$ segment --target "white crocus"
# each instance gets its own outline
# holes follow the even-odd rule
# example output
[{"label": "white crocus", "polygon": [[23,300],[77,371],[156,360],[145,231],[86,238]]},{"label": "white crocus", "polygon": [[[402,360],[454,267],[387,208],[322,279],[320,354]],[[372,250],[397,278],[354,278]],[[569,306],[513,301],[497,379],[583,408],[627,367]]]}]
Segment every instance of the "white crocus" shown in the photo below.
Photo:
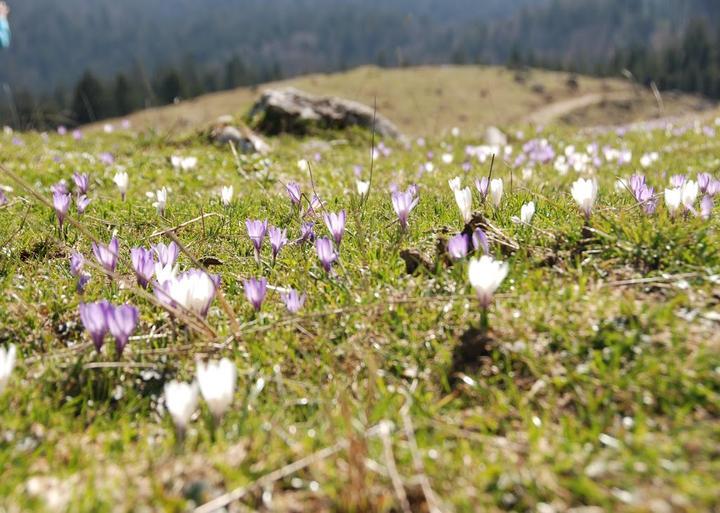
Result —
[{"label": "white crocus", "polygon": [[113,180],[122,196],[123,201],[128,190],[129,184],[129,177],[127,172],[123,171],[118,171],[114,176]]},{"label": "white crocus", "polygon": [[185,171],[189,171],[193,169],[197,166],[198,161],[197,157],[189,157],[171,156],[171,164],[174,169],[179,170]]},{"label": "white crocus", "polygon": [[177,428],[180,432],[184,432],[194,412],[196,411],[198,402],[198,392],[196,383],[184,383],[176,381],[172,381],[165,384],[164,389],[164,396],[166,408],[170,414]]},{"label": "white crocus", "polygon": [[164,215],[167,202],[167,194],[168,192],[166,187],[163,187],[162,189],[155,191],[154,196],[155,200],[152,204],[156,209],[159,215],[163,216]]},{"label": "white crocus", "polygon": [[234,189],[232,185],[230,186],[224,186],[221,188],[220,195],[222,204],[226,207],[228,207],[232,201],[234,193]]},{"label": "white crocus", "polygon": [[469,187],[465,187],[464,189],[459,189],[454,192],[456,202],[461,213],[464,222],[467,223],[472,219],[472,193]]},{"label": "white crocus", "polygon": [[444,153],[441,157],[442,160],[444,164],[448,164],[448,165],[452,163],[454,159],[453,155],[449,153]]},{"label": "white crocus", "polygon": [[168,264],[164,266],[161,263],[157,262],[154,265],[155,274],[157,282],[161,284],[175,279],[177,274],[177,266],[172,263],[168,263]]},{"label": "white crocus", "polygon": [[573,183],[571,191],[572,196],[578,206],[584,213],[587,219],[589,217],[597,197],[597,182],[593,179],[586,179],[580,178]]},{"label": "white crocus", "polygon": [[491,180],[489,188],[490,188],[490,194],[492,198],[493,203],[495,207],[499,207],[502,200],[503,192],[503,181],[499,177],[495,179]]},{"label": "white crocus", "polygon": [[302,159],[297,162],[298,168],[299,168],[301,172],[306,173],[310,169],[310,165],[307,159]]},{"label": "white crocus", "polygon": [[236,380],[236,369],[233,363],[225,357],[218,362],[212,361],[205,363],[197,361],[197,379],[202,396],[216,420],[220,419],[232,402],[235,390]]},{"label": "white crocus", "polygon": [[484,255],[478,259],[470,259],[468,272],[470,284],[475,290],[482,307],[487,308],[490,304],[494,294],[507,275],[510,266],[505,262],[494,260],[490,255]]},{"label": "white crocus", "polygon": [[533,201],[528,202],[530,203],[525,204],[521,207],[521,211],[520,220],[521,222],[529,225],[535,213],[535,205]]},{"label": "white crocus", "polygon": [[458,191],[462,188],[461,183],[461,179],[458,175],[454,178],[449,180],[448,184],[450,188],[454,193]]},{"label": "white crocus", "polygon": [[2,392],[8,382],[15,365],[16,359],[16,346],[11,344],[7,349],[3,348],[0,348],[0,392]]},{"label": "white crocus", "polygon": [[368,193],[370,185],[369,181],[356,180],[356,184],[358,195],[363,196],[364,196]]},{"label": "white crocus", "polygon": [[679,208],[682,202],[682,188],[676,187],[678,188],[665,189],[664,194],[665,204],[668,211],[671,215],[675,215]]},{"label": "white crocus", "polygon": [[694,211],[694,205],[697,199],[699,192],[699,186],[697,182],[692,180],[687,180],[683,185],[681,189],[682,191],[682,203],[685,208],[691,211]]}]

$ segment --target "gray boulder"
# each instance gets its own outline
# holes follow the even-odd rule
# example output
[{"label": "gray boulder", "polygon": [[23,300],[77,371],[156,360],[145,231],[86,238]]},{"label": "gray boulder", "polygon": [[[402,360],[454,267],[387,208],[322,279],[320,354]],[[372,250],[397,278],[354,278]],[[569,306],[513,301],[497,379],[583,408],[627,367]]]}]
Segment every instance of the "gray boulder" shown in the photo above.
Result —
[{"label": "gray boulder", "polygon": [[375,118],[375,131],[379,136],[396,139],[403,137],[395,125],[382,115],[373,112],[373,108],[355,101],[329,96],[316,96],[294,88],[266,90],[258,101],[252,108],[249,114],[251,125],[260,132],[271,135],[286,133],[305,135],[314,128],[341,129],[356,126],[371,129]]},{"label": "gray boulder", "polygon": [[263,139],[248,128],[242,125],[236,126],[232,123],[232,119],[227,116],[221,116],[211,129],[209,135],[211,140],[216,144],[225,145],[232,142],[239,151],[245,153],[258,153],[264,155],[270,152],[270,146]]}]

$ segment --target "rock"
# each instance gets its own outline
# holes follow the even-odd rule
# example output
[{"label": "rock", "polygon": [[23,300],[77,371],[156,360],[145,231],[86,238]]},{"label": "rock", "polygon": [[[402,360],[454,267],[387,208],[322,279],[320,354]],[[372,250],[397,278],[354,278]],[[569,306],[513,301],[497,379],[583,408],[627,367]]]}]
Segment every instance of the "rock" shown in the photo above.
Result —
[{"label": "rock", "polygon": [[372,107],[353,101],[337,97],[325,96],[315,96],[294,88],[286,88],[277,90],[266,90],[250,112],[251,126],[262,133],[273,135],[286,132],[301,135],[307,134],[312,127],[335,129],[343,129],[354,126],[371,129],[375,118],[375,131],[379,136],[397,139],[403,137],[395,125],[379,113],[374,114]]},{"label": "rock", "polygon": [[507,143],[507,137],[501,130],[493,126],[491,126],[486,129],[485,136],[485,143],[490,146],[495,146],[504,147]]},{"label": "rock", "polygon": [[270,152],[270,146],[260,137],[244,125],[235,126],[232,117],[228,116],[220,116],[210,131],[209,136],[212,141],[217,144],[226,145],[232,142],[240,152],[247,153],[258,153],[264,155]]}]

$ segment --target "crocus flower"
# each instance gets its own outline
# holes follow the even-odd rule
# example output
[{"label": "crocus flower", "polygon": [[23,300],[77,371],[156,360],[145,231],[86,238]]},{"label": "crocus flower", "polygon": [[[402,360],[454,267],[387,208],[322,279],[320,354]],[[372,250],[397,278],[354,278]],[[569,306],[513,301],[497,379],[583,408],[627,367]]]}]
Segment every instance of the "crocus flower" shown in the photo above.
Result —
[{"label": "crocus flower", "polygon": [[60,181],[52,185],[51,185],[50,189],[53,194],[68,194],[69,190],[67,184],[65,180],[60,180]]},{"label": "crocus flower", "polygon": [[580,210],[584,212],[586,219],[589,219],[593,207],[597,197],[597,182],[593,179],[587,179],[579,178],[572,186],[571,193]]},{"label": "crocus flower", "polygon": [[268,231],[269,240],[271,245],[273,262],[274,262],[281,249],[287,244],[288,240],[287,236],[286,229],[282,229],[275,227],[270,227]]},{"label": "crocus flower", "polygon": [[476,228],[472,236],[473,247],[474,247],[476,251],[482,248],[484,254],[487,255],[489,254],[489,244],[488,239],[485,233],[480,228]]},{"label": "crocus flower", "polygon": [[82,140],[83,136],[82,130],[76,129],[72,131],[72,136],[75,141],[78,141]]},{"label": "crocus flower", "polygon": [[173,240],[170,244],[166,245],[162,242],[152,246],[153,250],[158,257],[158,261],[163,267],[169,265],[174,266],[179,255],[179,247]]},{"label": "crocus flower", "polygon": [[299,294],[295,289],[291,289],[286,292],[281,293],[281,298],[286,307],[290,313],[295,314],[302,308],[305,302],[306,298],[306,294]]},{"label": "crocus flower", "polygon": [[120,356],[128,342],[130,337],[135,330],[137,326],[139,315],[138,309],[129,304],[125,304],[115,307],[111,305],[107,312],[107,323],[109,331],[115,339],[116,343],[116,348],[118,356]]},{"label": "crocus flower", "polygon": [[338,256],[334,249],[332,242],[329,238],[321,237],[316,240],[316,249],[318,257],[322,265],[326,272],[330,273],[332,269],[332,264],[337,260]]},{"label": "crocus flower", "polygon": [[220,419],[232,402],[235,390],[236,382],[236,369],[234,364],[225,357],[218,362],[210,361],[205,364],[199,361],[197,363],[196,375],[201,394],[216,421]]},{"label": "crocus flower", "polygon": [[664,196],[666,207],[671,216],[674,216],[678,210],[681,204],[682,200],[682,191],[681,187],[676,187],[671,189],[665,189]]},{"label": "crocus flower", "polygon": [[221,189],[220,195],[223,206],[227,207],[231,204],[233,197],[234,193],[234,189],[232,185],[230,186],[223,186]]},{"label": "crocus flower", "polygon": [[60,229],[62,230],[63,223],[64,219],[68,212],[71,203],[72,197],[69,193],[64,194],[60,192],[55,192],[53,195],[53,206],[55,210],[58,220]]},{"label": "crocus flower", "polygon": [[670,185],[674,188],[683,186],[686,180],[686,176],[682,174],[679,174],[671,176],[670,181]]},{"label": "crocus flower", "polygon": [[481,195],[484,201],[489,191],[489,181],[487,177],[483,177],[480,179],[476,179],[475,184],[477,189]]},{"label": "crocus flower", "polygon": [[75,172],[73,175],[73,180],[75,184],[76,188],[76,195],[86,195],[88,191],[89,187],[89,178],[88,174]]},{"label": "crocus flower", "polygon": [[530,224],[535,212],[535,205],[533,201],[531,201],[521,207],[520,217],[516,216],[512,216],[511,220],[516,223]]},{"label": "crocus flower", "polygon": [[503,193],[503,182],[501,178],[491,179],[489,188],[490,190],[490,194],[492,198],[493,204],[496,208],[500,205],[502,199]]},{"label": "crocus flower", "polygon": [[304,214],[304,217],[311,216],[315,215],[315,211],[321,209],[325,203],[321,199],[317,194],[313,194],[308,208]]},{"label": "crocus flower", "polygon": [[356,182],[357,192],[359,196],[363,196],[367,195],[368,191],[369,191],[370,183],[369,181],[363,181],[358,179]]},{"label": "crocus flower", "polygon": [[465,234],[458,234],[450,239],[447,244],[447,249],[448,253],[453,260],[458,260],[463,258],[467,256],[469,245],[469,237]]},{"label": "crocus flower", "polygon": [[343,210],[338,213],[329,213],[325,214],[324,219],[325,223],[335,242],[339,248],[344,234],[346,221],[346,212]]},{"label": "crocus flower", "polygon": [[393,207],[398,217],[401,227],[403,231],[407,230],[409,215],[410,213],[417,204],[419,200],[416,196],[413,190],[409,188],[405,191],[394,191],[391,196]]},{"label": "crocus flower", "polygon": [[8,202],[8,200],[6,196],[4,191],[1,188],[0,191],[0,206],[3,206],[7,204]]},{"label": "crocus flower", "polygon": [[712,180],[712,176],[708,173],[700,173],[697,177],[697,181],[699,188],[702,193],[706,193],[709,185]]},{"label": "crocus flower", "polygon": [[315,240],[314,226],[315,222],[306,222],[302,223],[300,237],[297,242],[302,243],[307,241],[311,242]]},{"label": "crocus flower", "polygon": [[709,184],[706,191],[706,194],[710,196],[714,196],[718,194],[720,194],[720,180],[717,180],[713,179]]},{"label": "crocus flower", "polygon": [[118,171],[114,176],[113,180],[117,187],[121,195],[123,201],[124,201],[129,185],[129,178],[127,172],[123,171]]},{"label": "crocus flower", "polygon": [[76,202],[76,208],[79,215],[83,215],[85,211],[89,205],[91,201],[86,195],[82,195],[77,197]]},{"label": "crocus flower", "polygon": [[155,191],[154,196],[151,192],[150,194],[155,197],[155,201],[151,204],[156,208],[157,212],[160,216],[164,216],[167,200],[167,188],[163,187],[162,189]]},{"label": "crocus flower", "polygon": [[114,273],[117,264],[119,253],[119,242],[114,236],[108,245],[92,243],[92,247],[94,255],[99,264],[107,271],[110,273]]},{"label": "crocus flower", "polygon": [[131,261],[133,269],[135,272],[138,284],[145,289],[153,276],[155,267],[154,254],[152,250],[141,247],[131,248]]},{"label": "crocus flower", "polygon": [[698,196],[699,192],[699,187],[696,181],[690,180],[686,180],[681,189],[682,193],[682,203],[685,208],[690,211],[694,211],[694,205]]},{"label": "crocus flower", "polygon": [[299,206],[301,201],[301,195],[302,197],[301,190],[299,184],[291,182],[286,185],[286,190],[291,202],[295,206]]},{"label": "crocus flower", "polygon": [[65,126],[61,125],[57,127],[57,134],[61,136],[63,136],[67,134],[67,129]]},{"label": "crocus flower", "polygon": [[256,260],[259,261],[261,248],[267,231],[268,224],[267,220],[262,221],[258,220],[251,220],[249,219],[245,221],[248,235],[252,242],[254,247]]},{"label": "crocus flower", "polygon": [[76,289],[79,294],[83,293],[86,285],[91,276],[83,271],[85,260],[83,255],[77,251],[73,251],[70,258],[70,271],[73,276],[77,278],[77,282]]},{"label": "crocus flower", "polygon": [[9,380],[15,366],[16,358],[16,347],[14,344],[10,344],[7,348],[0,348],[0,393],[4,390]]},{"label": "crocus flower", "polygon": [[101,350],[105,336],[108,331],[108,316],[109,310],[113,307],[105,300],[93,303],[80,303],[79,308],[79,312],[82,323],[92,340],[98,353]]},{"label": "crocus flower", "polygon": [[455,193],[461,189],[462,188],[461,183],[461,177],[457,176],[447,182],[452,192]]},{"label": "crocus flower", "polygon": [[171,156],[171,164],[173,168],[177,170],[188,171],[194,169],[198,163],[198,159],[195,157],[189,157]]},{"label": "crocus flower", "polygon": [[506,262],[497,261],[488,255],[484,255],[478,259],[471,259],[468,272],[470,284],[475,290],[482,308],[487,309],[491,302],[494,294],[508,273],[509,267]]},{"label": "crocus flower", "polygon": [[195,383],[188,384],[176,381],[170,381],[164,385],[164,393],[165,405],[172,418],[175,425],[179,432],[184,432],[194,412],[196,411],[198,402],[198,389]]},{"label": "crocus flower", "polygon": [[456,202],[461,214],[463,221],[467,224],[472,218],[472,193],[469,187],[465,187],[464,189],[459,189],[455,190],[454,194]]},{"label": "crocus flower", "polygon": [[202,270],[192,269],[178,275],[160,276],[156,265],[156,275],[157,281],[153,283],[154,294],[163,304],[174,307],[179,307],[204,318],[207,314],[210,306],[220,285],[219,277],[209,275]]},{"label": "crocus flower", "polygon": [[702,218],[706,220],[711,218],[714,203],[712,197],[705,195],[701,201],[701,206],[700,213]]},{"label": "crocus flower", "polygon": [[251,278],[244,281],[244,291],[247,299],[253,306],[256,311],[260,311],[266,295],[267,289],[267,281],[264,277],[259,279]]}]

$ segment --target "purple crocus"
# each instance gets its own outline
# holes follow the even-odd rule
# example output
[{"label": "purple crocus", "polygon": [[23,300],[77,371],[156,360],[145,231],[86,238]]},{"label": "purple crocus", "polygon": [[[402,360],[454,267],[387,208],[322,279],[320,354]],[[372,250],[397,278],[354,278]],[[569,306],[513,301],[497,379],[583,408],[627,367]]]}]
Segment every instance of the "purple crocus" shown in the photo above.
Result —
[{"label": "purple crocus", "polygon": [[75,184],[76,188],[76,193],[79,195],[84,195],[88,193],[89,187],[89,178],[88,174],[75,172],[73,175],[73,180]]},{"label": "purple crocus", "polygon": [[344,234],[346,221],[346,214],[345,210],[341,210],[339,213],[329,213],[325,214],[324,219],[325,223],[335,242],[339,248]]},{"label": "purple crocus", "polygon": [[263,242],[268,228],[268,224],[267,220],[262,221],[258,220],[251,220],[249,219],[245,221],[248,235],[252,242],[254,248],[256,261],[260,262],[260,254]]},{"label": "purple crocus", "polygon": [[92,247],[94,255],[99,264],[109,273],[114,273],[117,264],[119,253],[119,242],[114,236],[108,245],[92,243]]},{"label": "purple crocus", "polygon": [[288,241],[287,234],[287,230],[274,227],[270,227],[268,231],[269,239],[272,250],[272,257],[274,262],[281,249],[286,245]]},{"label": "purple crocus", "polygon": [[52,185],[51,185],[50,189],[53,194],[59,193],[62,194],[68,194],[69,190],[67,184],[65,180],[60,180],[60,181]]},{"label": "purple crocus", "polygon": [[115,158],[114,157],[111,153],[107,152],[102,152],[99,156],[100,161],[104,164],[107,165],[111,165],[115,162]]},{"label": "purple crocus", "polygon": [[79,215],[83,215],[85,211],[89,205],[91,201],[86,195],[82,195],[77,197],[76,202],[76,208]]},{"label": "purple crocus", "polygon": [[677,174],[670,177],[670,183],[671,187],[675,188],[682,187],[684,184],[686,180],[686,176],[682,174]]},{"label": "purple crocus", "polygon": [[0,206],[3,206],[7,204],[8,202],[8,200],[3,190],[1,188],[0,190]]},{"label": "purple crocus", "polygon": [[134,306],[127,304],[114,307],[111,304],[107,310],[107,325],[110,332],[115,339],[116,343],[116,348],[118,356],[122,355],[124,349],[128,342],[130,337],[137,327],[139,316],[138,310]]},{"label": "purple crocus", "polygon": [[53,193],[53,205],[58,219],[60,230],[62,230],[63,224],[64,219],[68,212],[71,203],[72,197],[69,193],[62,193],[58,191]]},{"label": "purple crocus", "polygon": [[107,301],[103,300],[95,303],[80,303],[79,308],[80,317],[84,327],[92,339],[96,349],[99,353],[103,344],[105,336],[108,330],[108,312],[111,306]]},{"label": "purple crocus", "polygon": [[706,193],[708,187],[712,180],[712,176],[708,173],[699,173],[697,177],[697,181],[699,188],[702,193]]},{"label": "purple crocus", "polygon": [[321,199],[317,194],[313,194],[313,196],[311,200],[307,210],[304,214],[305,217],[314,215],[316,210],[323,208],[324,203]]},{"label": "purple crocus", "polygon": [[448,253],[453,260],[458,260],[463,258],[467,255],[469,247],[469,237],[465,234],[460,234],[453,237],[448,241],[447,248]]},{"label": "purple crocus", "polygon": [[179,246],[173,241],[167,245],[160,243],[152,246],[152,249],[158,257],[158,261],[162,267],[170,266],[170,267],[174,266],[179,255]]},{"label": "purple crocus", "polygon": [[154,273],[154,268],[155,264],[153,251],[142,247],[131,248],[131,261],[133,269],[136,275],[137,282],[141,287],[146,288]]},{"label": "purple crocus", "polygon": [[76,129],[72,131],[72,136],[74,140],[79,141],[83,139],[83,134],[81,130],[77,129]]},{"label": "purple crocus", "polygon": [[711,180],[707,188],[706,193],[708,195],[712,197],[718,194],[720,194],[720,180],[716,180],[715,179]]},{"label": "purple crocus", "polygon": [[397,190],[393,192],[391,197],[393,206],[398,218],[403,231],[407,230],[409,215],[412,210],[417,204],[419,200],[416,196],[415,191],[411,188],[409,188],[405,191],[401,191]]},{"label": "purple crocus", "polygon": [[700,209],[701,217],[706,220],[710,219],[714,205],[713,198],[707,195],[703,197],[701,203],[701,207]]},{"label": "purple crocus", "polygon": [[286,307],[290,313],[295,314],[302,308],[305,302],[306,298],[306,294],[299,294],[295,289],[289,289],[287,292],[281,293],[281,298]]},{"label": "purple crocus", "polygon": [[301,228],[301,232],[300,237],[297,242],[302,243],[307,241],[311,242],[315,240],[314,226],[315,222],[305,222],[307,223],[302,223]]},{"label": "purple crocus", "polygon": [[70,271],[73,276],[77,278],[77,282],[76,289],[79,294],[83,293],[86,285],[91,276],[83,271],[85,260],[84,256],[80,253],[74,250],[70,257]]},{"label": "purple crocus", "polygon": [[475,182],[476,187],[484,200],[488,194],[489,188],[489,180],[487,177],[483,177],[480,179],[476,179]]},{"label": "purple crocus", "polygon": [[473,246],[477,252],[481,247],[485,255],[489,255],[489,244],[488,239],[484,231],[479,228],[476,228],[472,236],[472,240]]},{"label": "purple crocus", "polygon": [[244,280],[244,290],[246,297],[256,311],[260,311],[266,295],[267,289],[267,282],[266,278],[262,278],[258,279],[254,278]]},{"label": "purple crocus", "polygon": [[337,260],[338,256],[334,249],[332,241],[329,238],[321,237],[316,240],[316,249],[318,257],[325,271],[329,273],[332,271],[332,264]]},{"label": "purple crocus", "polygon": [[295,182],[291,182],[286,185],[286,189],[289,197],[293,205],[296,206],[300,205],[301,199],[301,190],[299,185]]}]

